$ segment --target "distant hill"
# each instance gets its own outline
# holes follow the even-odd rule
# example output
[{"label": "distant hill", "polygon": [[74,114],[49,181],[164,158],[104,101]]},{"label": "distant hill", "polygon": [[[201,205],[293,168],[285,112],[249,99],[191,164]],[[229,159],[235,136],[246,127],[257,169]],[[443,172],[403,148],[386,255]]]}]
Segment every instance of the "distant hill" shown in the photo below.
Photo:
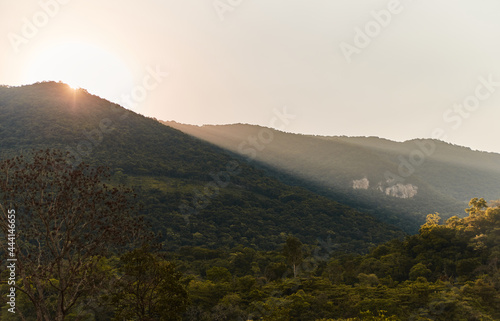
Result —
[{"label": "distant hill", "polygon": [[134,188],[144,209],[143,213],[155,230],[162,233],[166,250],[176,250],[188,246],[199,246],[209,248],[229,248],[244,246],[266,250],[278,250],[288,234],[293,234],[305,243],[314,244],[319,239],[326,240],[329,236],[337,249],[352,252],[366,252],[369,246],[404,235],[401,231],[366,214],[302,188],[290,186],[268,175],[264,171],[244,162],[235,154],[161,124],[156,120],[139,115],[91,94],[82,89],[76,91],[61,83],[48,82],[20,87],[0,87],[0,157],[4,159],[33,149],[56,148],[68,151],[76,157],[76,161],[87,161],[94,165],[108,165],[112,174],[111,184],[125,184]]},{"label": "distant hill", "polygon": [[181,124],[174,122],[163,122],[186,133],[239,154],[248,160],[257,162],[274,170],[277,176],[287,174],[288,181],[328,196],[333,199],[368,212],[387,222],[393,223],[410,232],[415,232],[424,221],[427,214],[439,211],[444,218],[461,213],[471,198],[478,197],[494,200],[500,198],[500,154],[473,151],[468,148],[452,145],[441,141],[417,139],[401,143],[375,137],[330,137],[305,135],[286,133],[263,127],[243,124],[194,126]]}]

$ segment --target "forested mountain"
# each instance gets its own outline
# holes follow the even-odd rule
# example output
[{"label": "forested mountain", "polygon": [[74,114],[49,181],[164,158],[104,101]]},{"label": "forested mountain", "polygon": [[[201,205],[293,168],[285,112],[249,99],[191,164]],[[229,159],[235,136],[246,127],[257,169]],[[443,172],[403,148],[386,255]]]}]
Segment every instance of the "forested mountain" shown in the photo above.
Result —
[{"label": "forested mountain", "polygon": [[402,235],[400,231],[367,215],[298,187],[292,187],[266,176],[264,172],[236,159],[224,150],[163,125],[154,119],[144,117],[86,92],[83,88],[76,91],[61,83],[48,82],[22,87],[0,87],[0,151],[3,159],[32,149],[55,148],[70,152],[75,158],[75,164],[83,160],[95,165],[106,165],[111,169],[113,185],[124,184],[133,188],[138,195],[145,215],[155,230],[162,233],[165,249],[176,250],[183,246],[200,246],[210,248],[231,248],[237,246],[249,246],[255,249],[273,250],[281,246],[288,234],[294,234],[306,243],[315,244],[317,239],[330,237],[346,251],[364,252],[370,246]]},{"label": "forested mountain", "polygon": [[[291,271],[291,264],[288,241],[281,254],[244,252],[251,266],[259,266],[260,262],[272,257],[276,260],[273,269],[267,268],[263,274],[249,269],[245,272],[235,267],[229,255],[214,257],[208,261],[190,256],[186,265],[198,268],[203,277],[191,280],[188,288],[194,304],[189,308],[189,320],[213,320],[222,316],[229,320],[252,320],[381,321],[415,320],[422,321],[437,320],[442,321],[500,320],[500,273],[498,268],[500,244],[500,209],[498,202],[488,205],[484,199],[470,200],[467,217],[460,219],[456,215],[445,222],[436,214],[429,214],[416,235],[409,236],[404,240],[393,240],[372,249],[369,254],[361,256],[336,253],[326,241],[313,251],[299,245],[300,270],[295,277]],[[277,273],[281,265],[281,274]]]},{"label": "forested mountain", "polygon": [[480,196],[492,200],[497,199],[500,194],[500,154],[473,151],[468,148],[453,145],[436,140],[425,140],[417,139],[401,143],[375,137],[329,137],[292,134],[257,126],[241,124],[216,126],[212,125],[200,126],[185,125],[174,122],[163,122],[167,125],[231,151],[238,153],[247,160],[258,162],[275,170],[275,175],[287,174],[290,181],[341,202],[362,210],[368,211],[382,220],[395,224],[412,233],[416,232],[427,214],[437,211],[445,218],[461,212],[471,198]]},{"label": "forested mountain", "polygon": [[[425,201],[430,213],[455,207],[471,190],[483,192],[494,199],[497,155],[473,152],[435,141],[436,148],[404,183],[371,187],[385,176],[383,170],[397,172],[398,153],[412,153],[412,146],[433,146],[428,142],[409,142],[401,144],[373,138],[335,138],[296,136],[249,126],[236,127],[231,140],[245,143],[242,156],[127,110],[82,90],[72,90],[65,84],[50,82],[20,87],[0,87],[0,230],[9,243],[0,243],[0,292],[0,320],[50,320],[262,320],[346,321],[449,320],[499,320],[500,201],[487,202],[482,198],[474,198],[447,220],[438,214],[428,214],[415,235],[405,235],[398,229],[371,216],[331,199],[335,197],[362,207],[375,206],[369,212],[400,223],[413,215],[420,217]],[[404,195],[390,192],[400,184],[418,186],[418,193],[407,198],[414,189],[408,187]],[[307,168],[322,165],[324,179],[316,183]],[[139,223],[143,217],[151,230],[161,233],[159,248],[153,236]],[[14,278],[5,258],[12,254],[17,258]],[[267,158],[287,164],[289,170],[272,166]],[[303,160],[305,169],[301,177],[292,168]],[[251,147],[260,134],[268,143]],[[226,142],[226,132],[212,136]],[[340,187],[326,185],[335,177]],[[467,178],[472,179],[461,187],[455,185]],[[451,169],[461,171],[450,177]],[[15,289],[7,281],[16,280]],[[320,163],[316,155],[325,157]],[[18,314],[10,313],[14,306]]]}]

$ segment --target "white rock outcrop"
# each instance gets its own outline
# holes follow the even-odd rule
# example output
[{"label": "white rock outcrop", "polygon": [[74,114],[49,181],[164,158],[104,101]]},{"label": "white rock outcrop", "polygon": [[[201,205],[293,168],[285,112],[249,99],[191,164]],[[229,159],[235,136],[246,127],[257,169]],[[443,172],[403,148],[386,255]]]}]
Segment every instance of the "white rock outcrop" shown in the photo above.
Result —
[{"label": "white rock outcrop", "polygon": [[385,194],[391,196],[399,198],[407,199],[412,198],[417,195],[418,191],[418,187],[414,185],[410,184],[402,185],[404,184],[399,183],[398,184],[390,186],[385,189]]},{"label": "white rock outcrop", "polygon": [[352,185],[354,190],[355,189],[368,189],[370,184],[368,179],[365,176],[363,179],[357,180],[353,180]]}]

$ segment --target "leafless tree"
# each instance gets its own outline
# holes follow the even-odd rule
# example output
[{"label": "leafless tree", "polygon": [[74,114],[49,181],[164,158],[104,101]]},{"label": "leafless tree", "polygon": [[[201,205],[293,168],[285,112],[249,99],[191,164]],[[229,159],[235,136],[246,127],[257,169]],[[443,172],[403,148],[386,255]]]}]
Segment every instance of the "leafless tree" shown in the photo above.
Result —
[{"label": "leafless tree", "polygon": [[[84,163],[73,168],[65,153],[55,150],[44,150],[6,160],[0,162],[0,231],[7,236],[9,228],[8,209],[16,210],[16,242],[15,251],[17,280],[16,285],[17,292],[25,294],[33,305],[38,320],[53,321],[62,321],[77,305],[82,304],[82,298],[98,292],[99,288],[109,276],[102,263],[104,257],[114,250],[124,246],[142,234],[142,221],[133,217],[134,209],[132,202],[133,196],[132,190],[113,188],[103,183],[107,177],[105,168],[93,168]],[[7,254],[7,244],[3,240],[0,250]],[[22,311],[17,311],[23,320]]]}]

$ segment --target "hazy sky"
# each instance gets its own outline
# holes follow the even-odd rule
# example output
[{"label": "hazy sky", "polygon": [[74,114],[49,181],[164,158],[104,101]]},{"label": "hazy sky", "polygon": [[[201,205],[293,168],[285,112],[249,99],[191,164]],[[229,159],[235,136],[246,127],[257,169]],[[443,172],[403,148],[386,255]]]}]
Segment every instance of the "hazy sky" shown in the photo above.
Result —
[{"label": "hazy sky", "polygon": [[[241,122],[269,126],[276,110],[282,111],[284,107],[296,117],[286,126],[285,131],[325,135],[378,136],[396,140],[431,137],[436,131],[449,142],[481,150],[500,152],[500,18],[500,2],[496,0],[389,0],[211,0],[197,1],[175,0],[18,0],[0,0],[0,84],[17,85],[46,80],[61,80],[75,86],[81,86],[102,97],[129,106],[137,112],[160,119],[193,124],[221,124]],[[132,97],[125,104],[124,96]]]}]

